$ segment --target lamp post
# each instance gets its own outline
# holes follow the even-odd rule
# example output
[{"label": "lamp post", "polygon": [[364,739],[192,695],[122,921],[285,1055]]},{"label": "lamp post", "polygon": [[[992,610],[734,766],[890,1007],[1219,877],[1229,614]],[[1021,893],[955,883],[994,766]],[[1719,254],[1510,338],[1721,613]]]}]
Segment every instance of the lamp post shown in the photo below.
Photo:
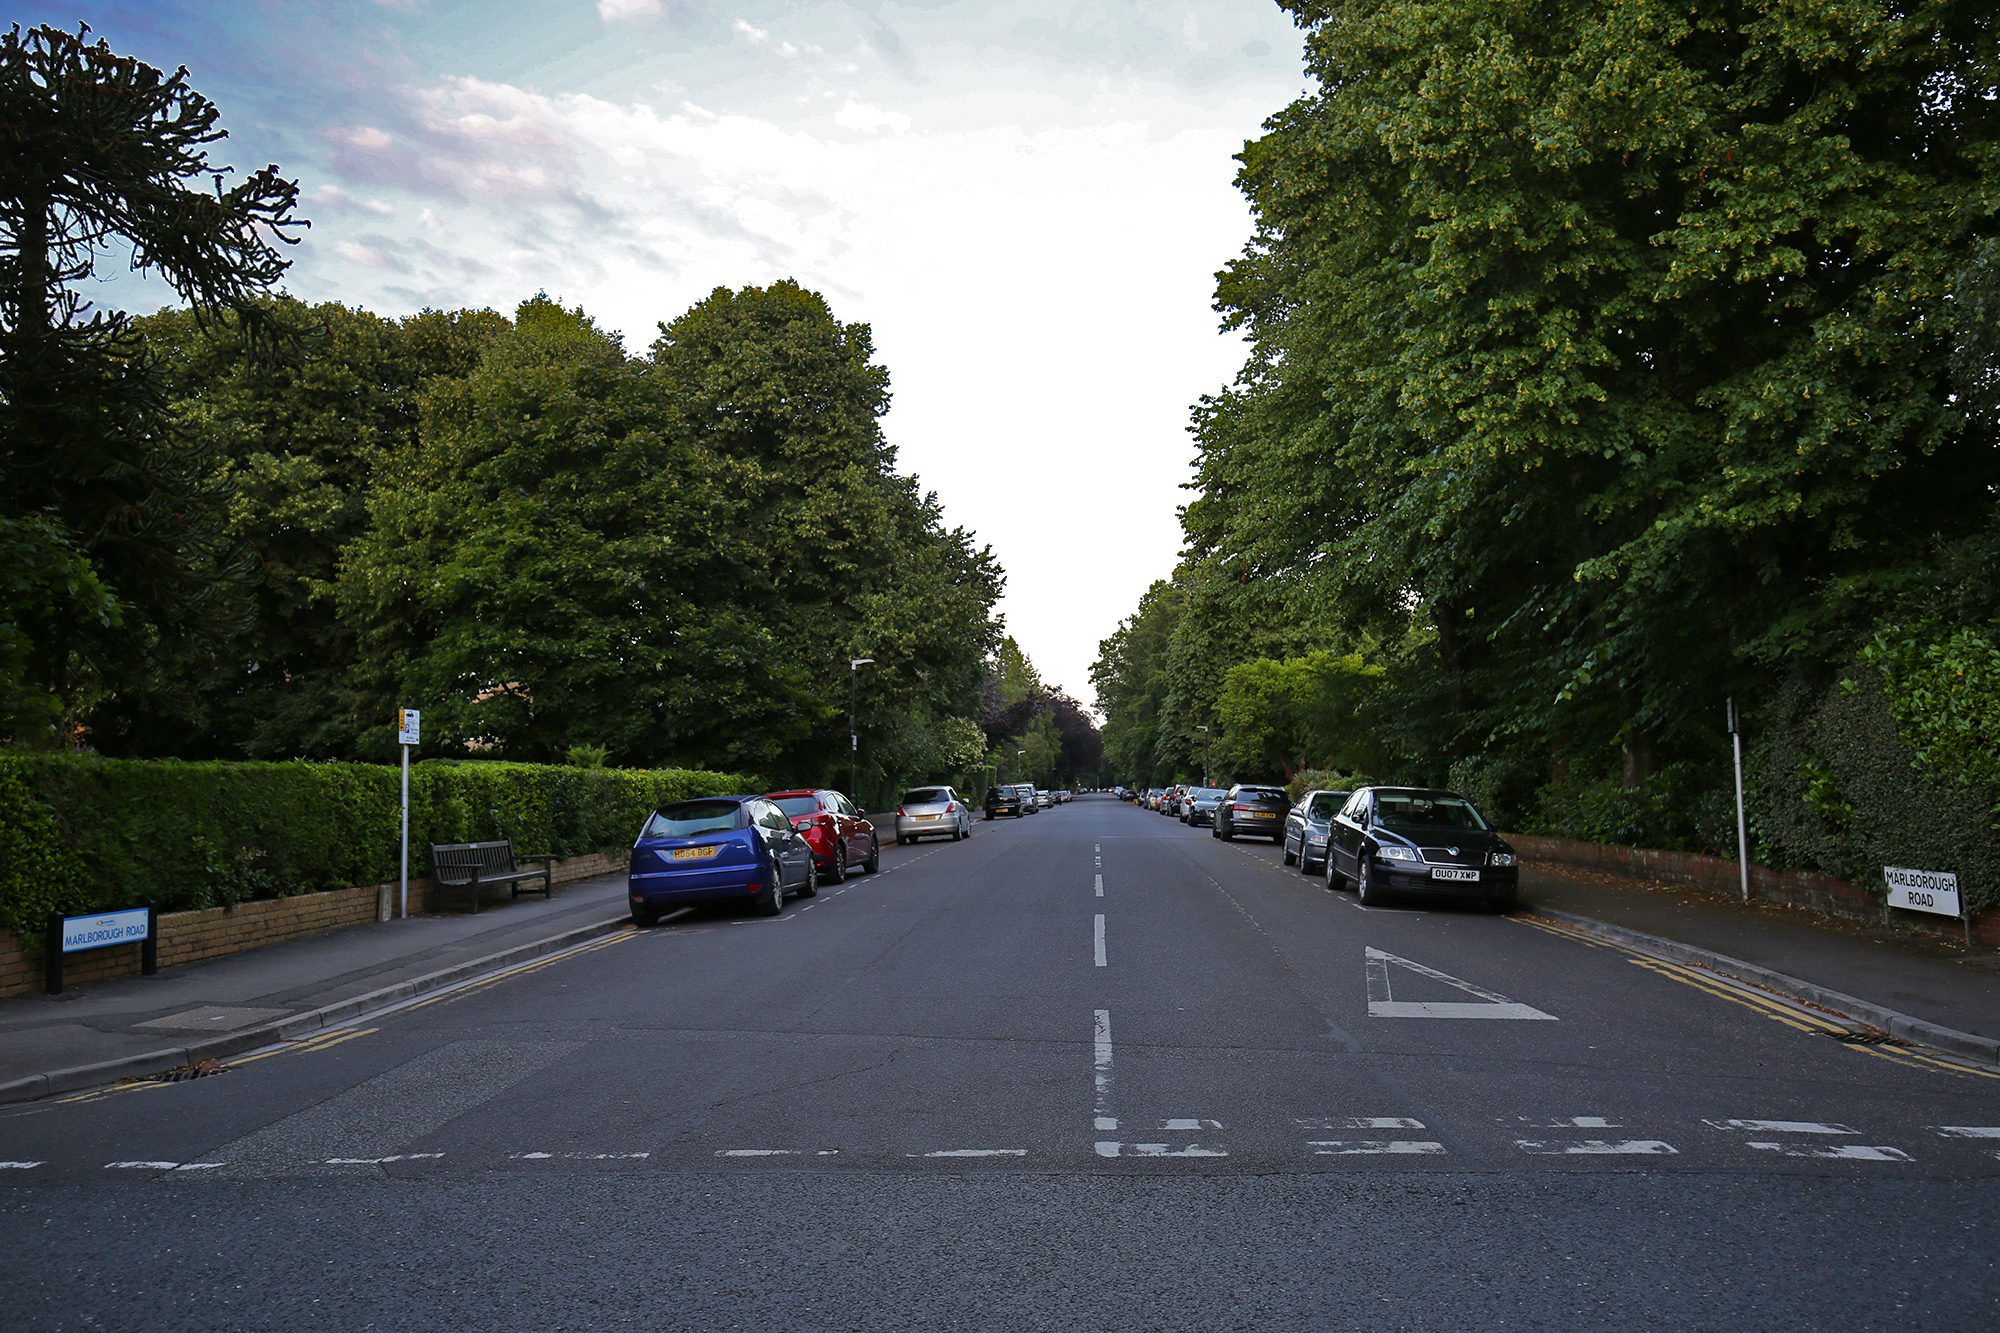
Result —
[{"label": "lamp post", "polygon": [[850,781],[849,796],[855,800],[857,791],[858,731],[856,718],[858,699],[858,669],[860,665],[872,664],[875,659],[850,659]]},{"label": "lamp post", "polygon": [[1210,728],[1204,725],[1196,724],[1196,729],[1204,732],[1204,780],[1202,786],[1207,787],[1212,786],[1212,774],[1210,770]]},{"label": "lamp post", "polygon": [[[1024,759],[1026,751],[1021,749],[1016,750],[1017,759]],[[1025,776],[1025,763],[1017,765],[1022,771]]]}]

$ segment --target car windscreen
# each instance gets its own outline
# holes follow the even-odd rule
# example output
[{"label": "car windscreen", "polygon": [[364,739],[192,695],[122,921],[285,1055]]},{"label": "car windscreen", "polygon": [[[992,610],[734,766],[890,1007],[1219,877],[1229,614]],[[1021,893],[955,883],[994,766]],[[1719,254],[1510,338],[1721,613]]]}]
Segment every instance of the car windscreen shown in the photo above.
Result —
[{"label": "car windscreen", "polygon": [[807,795],[773,799],[774,803],[786,814],[793,817],[817,813],[819,809],[818,798]]},{"label": "car windscreen", "polygon": [[921,805],[946,803],[950,798],[948,793],[944,788],[930,787],[909,790],[902,795],[900,803],[907,805]]},{"label": "car windscreen", "polygon": [[1310,815],[1317,819],[1330,819],[1338,813],[1348,798],[1348,793],[1323,793],[1314,797],[1309,808]]},{"label": "car windscreen", "polygon": [[1442,827],[1487,830],[1490,826],[1471,803],[1461,798],[1394,794],[1378,794],[1375,799],[1378,821],[1393,827]]},{"label": "car windscreen", "polygon": [[742,807],[736,801],[685,801],[659,808],[651,817],[641,834],[642,838],[679,838],[735,830],[740,824]]}]

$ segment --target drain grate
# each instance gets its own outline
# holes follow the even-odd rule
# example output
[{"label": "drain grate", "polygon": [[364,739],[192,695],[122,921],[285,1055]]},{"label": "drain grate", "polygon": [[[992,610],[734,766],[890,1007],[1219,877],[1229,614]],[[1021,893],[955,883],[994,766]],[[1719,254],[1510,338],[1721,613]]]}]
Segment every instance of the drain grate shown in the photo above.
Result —
[{"label": "drain grate", "polygon": [[139,1076],[128,1076],[116,1080],[120,1084],[159,1083],[176,1083],[226,1073],[232,1068],[212,1058],[208,1058],[155,1074]]},{"label": "drain grate", "polygon": [[1831,1033],[1837,1040],[1847,1044],[1862,1045],[1881,1045],[1901,1047],[1911,1046],[1911,1042],[1875,1028],[1866,1028],[1859,1030],[1850,1030]]}]

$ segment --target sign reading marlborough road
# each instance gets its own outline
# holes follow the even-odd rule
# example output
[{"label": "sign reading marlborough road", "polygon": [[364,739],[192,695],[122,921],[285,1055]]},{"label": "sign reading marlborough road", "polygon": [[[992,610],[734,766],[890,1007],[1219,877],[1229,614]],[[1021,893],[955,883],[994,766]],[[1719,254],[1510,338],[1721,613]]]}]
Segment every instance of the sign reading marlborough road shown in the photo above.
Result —
[{"label": "sign reading marlborough road", "polygon": [[142,907],[112,913],[64,918],[62,934],[62,953],[105,946],[146,940],[148,935],[149,911]]},{"label": "sign reading marlborough road", "polygon": [[1888,889],[1888,904],[1893,907],[1952,916],[1961,915],[1960,897],[1956,875],[1950,872],[1938,872],[1885,866],[1884,874]]}]

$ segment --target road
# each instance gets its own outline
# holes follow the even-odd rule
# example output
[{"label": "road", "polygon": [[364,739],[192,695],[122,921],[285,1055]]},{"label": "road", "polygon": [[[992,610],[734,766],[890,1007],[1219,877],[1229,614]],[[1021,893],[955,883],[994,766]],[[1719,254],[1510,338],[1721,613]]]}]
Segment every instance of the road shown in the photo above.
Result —
[{"label": "road", "polygon": [[0,1169],[6,1329],[509,1329],[1959,1329],[1999,1327],[2000,1077],[1918,1052],[1848,1045],[1778,1001],[1529,920],[1469,910],[1368,910],[1283,866],[1269,843],[1225,842],[1101,797],[1014,821],[977,824],[971,841],[885,849],[882,869],[792,905],[778,919],[698,914],[631,931],[185,1083],[86,1093],[0,1113]]}]

